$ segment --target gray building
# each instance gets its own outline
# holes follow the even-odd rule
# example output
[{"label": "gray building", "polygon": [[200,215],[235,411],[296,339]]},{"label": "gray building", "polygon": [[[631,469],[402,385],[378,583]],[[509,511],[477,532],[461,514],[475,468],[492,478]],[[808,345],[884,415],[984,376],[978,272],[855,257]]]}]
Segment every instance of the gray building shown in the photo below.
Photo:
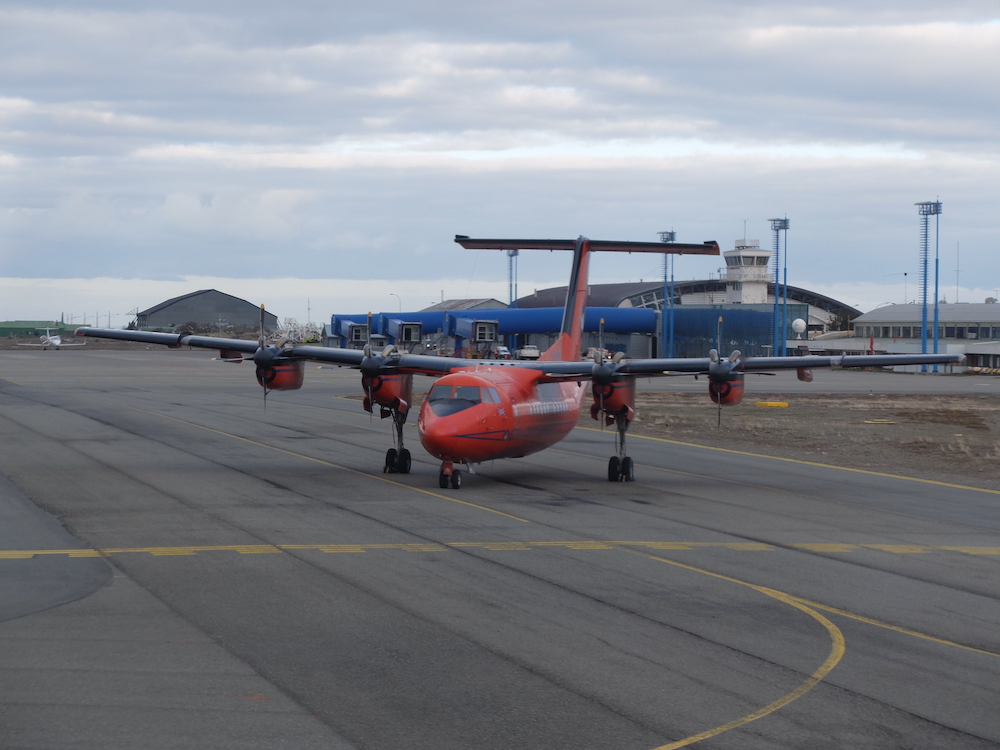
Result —
[{"label": "gray building", "polygon": [[[938,352],[952,354],[965,353],[969,367],[1000,368],[1000,303],[943,303],[939,305],[938,336]],[[853,337],[849,340],[836,341],[835,347],[862,353],[873,350],[877,353],[916,353],[921,352],[923,305],[907,304],[882,306],[853,320]],[[928,351],[933,351],[933,307],[928,307]]]},{"label": "gray building", "polygon": [[[170,299],[138,313],[135,326],[140,329],[167,329],[171,330],[190,323],[222,329],[232,326],[258,327],[260,323],[260,307],[249,302],[213,289],[195,292]],[[278,326],[278,319],[273,313],[264,312],[264,324],[267,331],[275,331]]]}]

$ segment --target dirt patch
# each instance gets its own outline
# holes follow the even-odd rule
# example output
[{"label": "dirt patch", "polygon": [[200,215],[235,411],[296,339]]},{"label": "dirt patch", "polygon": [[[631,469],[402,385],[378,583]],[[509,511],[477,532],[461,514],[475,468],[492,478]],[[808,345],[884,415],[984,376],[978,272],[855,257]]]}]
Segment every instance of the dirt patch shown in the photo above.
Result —
[{"label": "dirt patch", "polygon": [[[739,406],[723,408],[721,430],[716,425],[716,407],[702,394],[638,393],[636,407],[637,417],[632,427],[633,433],[710,446],[936,480],[1000,490],[1000,400],[992,396],[905,396],[820,394],[756,394]],[[592,427],[597,424],[586,415],[580,419],[580,426]],[[788,406],[754,406],[763,402]]]}]

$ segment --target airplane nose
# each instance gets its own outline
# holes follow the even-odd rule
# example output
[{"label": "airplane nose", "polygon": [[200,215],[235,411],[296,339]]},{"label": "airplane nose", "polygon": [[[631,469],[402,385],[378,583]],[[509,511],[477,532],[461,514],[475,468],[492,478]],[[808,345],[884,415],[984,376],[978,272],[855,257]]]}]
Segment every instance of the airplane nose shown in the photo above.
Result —
[{"label": "airplane nose", "polygon": [[454,448],[454,440],[457,434],[457,426],[448,417],[436,417],[432,415],[425,415],[420,421],[420,440],[425,449],[431,454],[443,460],[454,460],[458,457],[450,455]]}]

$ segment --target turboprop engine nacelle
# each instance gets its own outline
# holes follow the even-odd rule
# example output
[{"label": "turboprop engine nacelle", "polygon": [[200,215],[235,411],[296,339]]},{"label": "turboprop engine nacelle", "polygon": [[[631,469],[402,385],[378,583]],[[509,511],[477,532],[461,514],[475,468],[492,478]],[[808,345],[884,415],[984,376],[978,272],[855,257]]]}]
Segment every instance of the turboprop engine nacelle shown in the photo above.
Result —
[{"label": "turboprop engine nacelle", "polygon": [[600,420],[600,411],[604,412],[605,425],[610,425],[614,423],[614,414],[624,415],[629,422],[633,420],[635,396],[635,378],[623,378],[604,382],[592,382],[592,393],[594,401],[590,408],[590,416],[596,420]]},{"label": "turboprop engine nacelle", "polygon": [[712,401],[724,405],[738,405],[742,400],[744,389],[744,377],[743,373],[730,373],[727,380],[720,382],[709,381],[709,394]]},{"label": "turboprop engine nacelle", "polygon": [[727,359],[721,359],[717,350],[713,349],[708,353],[711,363],[709,367],[709,394],[712,401],[721,405],[736,405],[742,401],[744,386],[744,374],[736,369],[741,359],[741,352],[737,350],[733,351]]},{"label": "turboprop engine nacelle", "polygon": [[402,414],[406,414],[413,401],[412,394],[413,374],[409,373],[388,372],[362,376],[362,383],[365,394],[363,406],[365,410],[371,412],[373,408],[373,402],[386,409],[396,409]]},{"label": "turboprop engine nacelle", "polygon": [[275,360],[263,367],[257,366],[256,375],[258,383],[269,390],[296,390],[302,387],[304,380],[304,360]]}]

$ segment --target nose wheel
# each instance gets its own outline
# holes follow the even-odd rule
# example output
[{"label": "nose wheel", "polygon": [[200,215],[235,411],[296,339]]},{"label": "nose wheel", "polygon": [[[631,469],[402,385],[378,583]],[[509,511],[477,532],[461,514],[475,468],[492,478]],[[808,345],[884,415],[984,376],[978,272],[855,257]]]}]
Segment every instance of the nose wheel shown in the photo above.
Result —
[{"label": "nose wheel", "polygon": [[461,471],[455,469],[452,462],[443,462],[441,468],[439,475],[439,487],[444,490],[450,485],[452,489],[460,489],[462,484],[462,478]]}]

